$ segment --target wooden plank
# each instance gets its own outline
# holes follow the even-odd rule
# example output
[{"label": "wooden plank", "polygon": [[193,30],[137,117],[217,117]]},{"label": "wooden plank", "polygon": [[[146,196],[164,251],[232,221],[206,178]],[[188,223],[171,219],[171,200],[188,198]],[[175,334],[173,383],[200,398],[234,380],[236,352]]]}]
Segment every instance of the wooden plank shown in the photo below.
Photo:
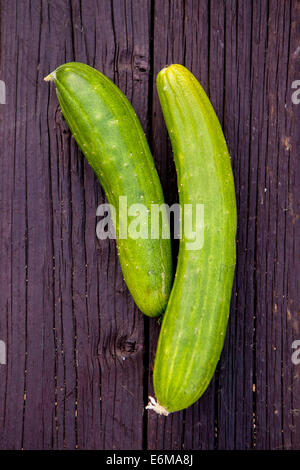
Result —
[{"label": "wooden plank", "polygon": [[[299,190],[294,179],[299,165],[297,161],[297,145],[299,141],[296,130],[299,119],[299,109],[291,101],[291,82],[297,78],[295,52],[300,43],[299,31],[295,30],[296,20],[299,24],[299,4],[295,2],[272,2],[269,6],[267,30],[265,38],[265,66],[264,75],[257,77],[260,84],[263,115],[258,123],[261,134],[256,150],[257,160],[257,183],[258,187],[256,241],[256,377],[256,409],[257,425],[256,444],[258,448],[299,448],[299,378],[299,368],[293,366],[291,359],[293,339],[299,338],[299,312],[297,304],[299,293],[299,262],[295,265],[295,243],[297,239],[295,228],[295,213],[299,207]],[[255,9],[253,14],[260,14]]]},{"label": "wooden plank", "polygon": [[[7,345],[7,365],[0,365],[0,449],[250,449],[297,449],[300,445],[300,366],[292,363],[292,342],[300,339],[298,300],[299,286],[299,167],[297,163],[299,106],[292,102],[292,84],[297,77],[300,53],[299,4],[296,0],[245,0],[112,0],[35,0],[24,2],[1,2],[0,79],[6,83],[6,105],[0,104],[0,234],[0,339]],[[164,65],[174,62],[185,64],[201,82],[208,93],[222,124],[232,157],[238,203],[237,265],[229,326],[224,350],[213,381],[204,395],[192,408],[165,418],[144,411],[147,395],[153,394],[152,372],[159,329],[157,321],[144,318],[134,305],[124,283],[113,241],[96,241],[96,206],[104,201],[104,195],[88,164],[82,157],[60,113],[54,88],[43,82],[43,77],[60,64],[70,60],[86,62],[102,71],[115,81],[133,103],[151,143],[167,202],[171,204],[178,200],[175,167],[155,87],[155,76]]]},{"label": "wooden plank", "polygon": [[[255,27],[252,21],[252,2],[227,2],[224,12],[224,102],[223,127],[231,155],[236,187],[238,218],[237,243],[237,260],[235,282],[233,288],[232,305],[226,343],[220,364],[220,374],[217,416],[217,447],[221,449],[247,449],[252,447],[253,393],[253,334],[255,313],[254,282],[254,244],[255,214],[251,209],[252,201],[256,199],[255,179],[251,180],[250,170],[252,129],[250,111],[254,104],[251,92],[251,84],[252,64],[251,59],[252,31]],[[263,62],[258,61],[258,66],[263,68]]]},{"label": "wooden plank", "polygon": [[42,1],[34,0],[30,2],[1,2],[1,78],[7,83],[7,105],[1,107],[1,208],[1,306],[0,323],[1,339],[7,340],[8,364],[0,369],[0,447],[5,449],[94,448],[139,449],[143,444],[143,377],[144,319],[133,303],[122,278],[114,241],[98,242],[95,234],[97,205],[104,201],[103,193],[90,168],[79,152],[59,110],[54,88],[43,82],[43,77],[61,63],[74,60],[85,62],[100,69],[115,81],[131,100],[146,129],[147,122],[148,96],[150,2],[126,1]]},{"label": "wooden plank", "polygon": [[[207,52],[209,16],[208,2],[189,1],[185,2],[176,0],[171,2],[156,1],[154,15],[154,42],[153,46],[154,56],[154,81],[157,74],[165,65],[172,63],[180,63],[185,64],[199,77],[202,73],[204,85],[208,82],[208,56]],[[214,445],[214,383],[206,394],[206,400],[199,402],[189,410],[177,413],[166,418],[157,416],[153,413],[148,413],[148,449],[167,449],[196,448],[211,449]],[[172,204],[178,200],[175,168],[173,162],[172,152],[167,139],[167,135],[156,90],[154,83],[153,92],[152,133],[152,146],[168,203]],[[152,379],[155,351],[159,329],[153,322],[150,328],[150,360],[149,393],[153,395]]]},{"label": "wooden plank", "polygon": [[[299,335],[299,319],[296,308],[296,299],[299,276],[295,260],[296,206],[299,202],[299,191],[296,195],[296,149],[299,138],[296,134],[298,108],[292,105],[289,92],[295,72],[300,33],[296,31],[296,20],[300,16],[294,1],[267,2],[247,2],[227,1],[195,2],[191,0],[167,2],[156,0],[155,5],[154,46],[154,76],[166,63],[183,63],[197,76],[208,93],[223,126],[231,155],[236,184],[238,209],[237,264],[230,319],[225,346],[214,380],[201,400],[187,411],[167,418],[149,415],[148,424],[149,448],[197,449],[295,448],[299,447],[299,373],[291,361],[291,342]],[[153,91],[153,144],[156,156],[168,170],[167,192],[175,177],[168,146],[158,99]],[[152,347],[149,370],[153,367],[154,351]]]}]

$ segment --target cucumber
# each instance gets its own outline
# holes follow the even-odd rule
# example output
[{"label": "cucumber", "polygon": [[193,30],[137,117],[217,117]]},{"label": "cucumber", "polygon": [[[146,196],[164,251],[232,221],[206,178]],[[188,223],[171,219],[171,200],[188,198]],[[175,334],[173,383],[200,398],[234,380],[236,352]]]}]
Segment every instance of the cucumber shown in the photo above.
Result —
[{"label": "cucumber", "polygon": [[156,354],[153,381],[157,402],[151,397],[147,408],[165,415],[188,407],[199,399],[206,389],[213,375],[222,350],[227,326],[235,264],[236,206],[234,184],[229,154],[219,121],[207,96],[196,78],[182,65],[172,65],[161,70],[157,77],[157,89],[173,150],[177,174],[180,204],[182,208],[187,204],[204,204],[204,243],[202,248],[190,249],[190,239],[183,232],[179,247],[178,261],[174,283],[166,311],[163,318]]},{"label": "cucumber", "polygon": [[[131,237],[124,228],[129,226],[134,214],[122,213],[118,216],[120,201],[127,197],[127,208],[136,207],[132,204],[142,204],[146,211],[146,219],[150,226],[152,204],[164,205],[164,199],[161,185],[147,141],[139,120],[130,103],[117,86],[109,79],[98,71],[82,63],[66,63],[58,68],[44,79],[55,82],[57,95],[62,112],[77,143],[93,169],[105,192],[108,202],[116,211],[115,231],[119,257],[124,279],[136,304],[143,313],[149,316],[156,316],[162,314],[166,307],[172,284],[172,259],[170,238],[163,238],[160,231],[158,239]],[[161,230],[168,222],[166,211],[162,207],[162,219]],[[120,230],[122,222],[122,237]]]}]

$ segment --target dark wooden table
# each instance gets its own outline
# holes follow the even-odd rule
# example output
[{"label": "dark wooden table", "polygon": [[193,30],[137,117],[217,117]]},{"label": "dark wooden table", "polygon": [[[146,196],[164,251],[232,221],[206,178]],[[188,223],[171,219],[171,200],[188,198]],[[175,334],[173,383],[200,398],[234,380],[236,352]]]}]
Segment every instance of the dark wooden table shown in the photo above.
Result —
[{"label": "dark wooden table", "polygon": [[[0,254],[0,339],[6,347],[6,364],[0,365],[0,449],[300,449],[300,364],[292,360],[293,343],[300,339],[299,290],[299,106],[293,97],[293,82],[299,78],[300,39],[299,2],[294,0],[1,0],[1,60],[0,79],[6,84],[6,104],[0,104]],[[144,410],[148,394],[152,392],[152,370],[159,327],[156,320],[145,318],[135,306],[123,281],[114,241],[98,241],[96,235],[96,208],[104,199],[104,194],[92,171],[80,153],[60,113],[54,87],[44,82],[43,77],[62,63],[73,60],[88,63],[112,78],[131,101],[149,138],[168,204],[177,200],[176,178],[172,155],[155,87],[155,78],[161,67],[171,63],[185,64],[203,84],[221,121],[231,154],[235,178],[238,210],[237,263],[231,313],[226,342],[216,374],[205,395],[191,408],[164,418]]]}]

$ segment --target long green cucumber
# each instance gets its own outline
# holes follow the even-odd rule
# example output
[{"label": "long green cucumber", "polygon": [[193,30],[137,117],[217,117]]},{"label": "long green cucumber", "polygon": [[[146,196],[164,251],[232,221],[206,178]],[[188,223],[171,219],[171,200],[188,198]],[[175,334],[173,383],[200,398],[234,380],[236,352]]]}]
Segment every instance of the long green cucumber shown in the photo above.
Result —
[{"label": "long green cucumber", "polygon": [[186,408],[199,399],[206,389],[213,375],[222,350],[227,326],[235,264],[236,206],[234,184],[229,154],[219,121],[207,96],[196,78],[182,65],[172,65],[161,70],[157,78],[157,86],[159,97],[171,142],[176,166],[180,204],[182,208],[187,204],[204,204],[204,243],[202,248],[193,250],[189,247],[190,242],[183,232],[180,242],[177,268],[173,288],[163,320],[159,338],[154,368],[154,386],[157,402],[152,398],[148,407],[162,414],[166,414]]},{"label": "long green cucumber", "polygon": [[[164,202],[162,188],[146,138],[138,118],[127,98],[113,82],[98,71],[82,63],[65,63],[44,79],[55,81],[57,95],[62,112],[76,141],[93,169],[105,192],[108,201],[115,209],[117,214],[115,228],[119,258],[125,281],[139,309],[148,316],[157,316],[164,312],[170,294],[172,282],[172,269],[171,240],[162,238],[160,230],[158,238],[153,239],[145,233],[139,238],[133,238],[127,230],[134,219],[134,211],[129,214],[125,209],[124,197],[127,197],[127,208],[134,207],[133,204],[142,204],[147,214],[147,227],[151,222],[151,204],[157,204],[161,206]],[[163,218],[163,224],[168,223],[167,217]],[[122,236],[119,228],[122,222]],[[137,207],[136,216],[140,212]]]}]

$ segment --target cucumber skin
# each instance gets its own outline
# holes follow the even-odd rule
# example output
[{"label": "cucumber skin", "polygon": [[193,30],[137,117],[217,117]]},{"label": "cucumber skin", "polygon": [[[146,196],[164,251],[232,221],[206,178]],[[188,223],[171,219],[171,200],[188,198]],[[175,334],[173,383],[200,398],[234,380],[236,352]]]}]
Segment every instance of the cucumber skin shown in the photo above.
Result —
[{"label": "cucumber skin", "polygon": [[192,251],[187,250],[184,236],[180,241],[178,263],[174,283],[168,305],[163,320],[158,343],[154,368],[154,389],[158,403],[170,413],[186,408],[198,400],[206,389],[213,375],[222,350],[227,326],[235,264],[236,207],[234,185],[230,159],[224,136],[217,117],[207,96],[196,78],[182,65],[172,65],[163,69],[157,76],[157,89],[173,150],[177,174],[180,204],[189,203],[204,203],[204,244],[202,250]]},{"label": "cucumber skin", "polygon": [[[55,81],[58,100],[63,114],[77,143],[93,169],[105,192],[108,202],[114,206],[118,215],[119,196],[127,196],[128,208],[131,204],[142,203],[150,210],[152,203],[163,204],[164,198],[160,182],[146,138],[138,118],[127,98],[113,82],[98,71],[82,63],[66,63],[58,68],[45,79]],[[172,270],[171,239],[119,239],[119,224],[117,216],[116,232],[118,252],[124,278],[135,302],[141,311],[148,316],[156,316],[162,314],[166,307],[173,281]],[[150,212],[148,223],[150,228]]]}]

